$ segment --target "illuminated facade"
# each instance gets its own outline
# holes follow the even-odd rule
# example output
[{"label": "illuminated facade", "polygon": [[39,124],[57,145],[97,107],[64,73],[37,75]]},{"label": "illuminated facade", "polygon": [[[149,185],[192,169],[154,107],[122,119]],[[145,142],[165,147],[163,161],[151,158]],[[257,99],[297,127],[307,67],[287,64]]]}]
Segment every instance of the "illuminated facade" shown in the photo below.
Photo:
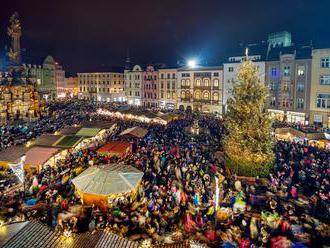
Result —
[{"label": "illuminated facade", "polygon": [[44,104],[42,100],[40,102],[38,92],[33,84],[25,80],[19,81],[22,79],[16,79],[9,76],[9,77],[2,74],[0,77],[0,124],[3,124],[17,120],[32,121],[37,119],[44,114]]},{"label": "illuminated facade", "polygon": [[122,102],[126,101],[125,97],[124,86],[124,73],[118,72],[93,72],[91,73],[78,73],[78,77],[79,91],[78,98],[87,100],[107,102]]},{"label": "illuminated facade", "polygon": [[330,128],[330,49],[315,49],[312,53],[312,75],[311,86],[310,115],[310,119],[311,123],[316,125]]},{"label": "illuminated facade", "polygon": [[125,73],[125,94],[127,101],[128,105],[134,105],[138,106],[142,105],[142,95],[143,75],[143,71],[140,65],[135,65],[132,70],[125,70],[124,75]]},{"label": "illuminated facade", "polygon": [[223,87],[223,67],[203,67],[191,68],[187,67],[178,69],[178,75],[177,73],[178,81],[178,99],[177,108],[181,110],[208,112],[209,113],[215,113],[221,115],[223,107],[222,103]]},{"label": "illuminated facade", "polygon": [[158,92],[159,100],[159,107],[165,109],[176,109],[177,97],[177,69],[173,68],[174,69],[160,69],[158,70],[159,78],[159,94]]},{"label": "illuminated facade", "polygon": [[159,106],[158,99],[159,89],[158,72],[153,65],[148,65],[146,69],[143,73],[143,106],[148,107],[157,107]]}]

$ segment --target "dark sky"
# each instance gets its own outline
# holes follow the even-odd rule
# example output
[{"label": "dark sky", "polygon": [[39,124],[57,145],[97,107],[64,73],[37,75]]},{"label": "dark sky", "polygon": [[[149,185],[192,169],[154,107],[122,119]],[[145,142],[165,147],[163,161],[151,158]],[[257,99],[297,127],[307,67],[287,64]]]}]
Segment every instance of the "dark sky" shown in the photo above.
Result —
[{"label": "dark sky", "polygon": [[219,62],[237,48],[239,42],[252,42],[260,40],[267,40],[267,33],[285,30],[292,32],[294,42],[299,43],[311,40],[316,44],[330,47],[330,33],[329,20],[330,0],[195,0],[137,0],[133,1],[123,0],[52,0],[1,0],[0,9],[0,48],[5,45],[7,20],[14,11],[18,11],[21,17],[23,28],[22,47],[26,49],[27,53],[36,56],[53,55],[58,62],[63,65],[67,71],[79,72],[102,66],[122,66],[128,49],[134,63],[164,62],[170,64],[175,64],[177,60],[182,60],[192,57],[197,57],[210,63]]}]

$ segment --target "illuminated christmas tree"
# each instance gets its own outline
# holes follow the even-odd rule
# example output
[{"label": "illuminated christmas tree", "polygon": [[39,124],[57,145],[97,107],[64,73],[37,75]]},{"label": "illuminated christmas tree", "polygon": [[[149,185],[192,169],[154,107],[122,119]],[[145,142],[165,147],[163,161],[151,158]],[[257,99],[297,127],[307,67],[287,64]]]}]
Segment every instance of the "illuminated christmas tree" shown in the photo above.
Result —
[{"label": "illuminated christmas tree", "polygon": [[225,118],[227,128],[229,133],[225,138],[224,143],[225,151],[227,158],[227,163],[231,170],[237,175],[252,176],[265,176],[269,173],[269,169],[274,160],[273,146],[274,142],[272,135],[272,121],[269,115],[264,110],[264,106],[268,93],[268,88],[260,81],[258,69],[247,57],[246,61],[242,63],[237,76],[237,80],[234,84],[232,93],[232,97],[228,102],[228,111]]}]

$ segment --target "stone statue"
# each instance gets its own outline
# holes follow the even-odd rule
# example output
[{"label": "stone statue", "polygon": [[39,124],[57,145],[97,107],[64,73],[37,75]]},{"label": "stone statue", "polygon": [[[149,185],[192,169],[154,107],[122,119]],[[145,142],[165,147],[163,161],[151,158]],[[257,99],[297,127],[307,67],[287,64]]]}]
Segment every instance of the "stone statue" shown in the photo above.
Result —
[{"label": "stone statue", "polygon": [[9,38],[10,36],[11,41],[11,45],[10,49],[8,53],[8,56],[11,62],[16,65],[19,65],[21,61],[21,53],[20,42],[20,38],[22,34],[21,25],[19,18],[19,16],[17,12],[15,12],[11,17],[9,22],[8,33]]}]

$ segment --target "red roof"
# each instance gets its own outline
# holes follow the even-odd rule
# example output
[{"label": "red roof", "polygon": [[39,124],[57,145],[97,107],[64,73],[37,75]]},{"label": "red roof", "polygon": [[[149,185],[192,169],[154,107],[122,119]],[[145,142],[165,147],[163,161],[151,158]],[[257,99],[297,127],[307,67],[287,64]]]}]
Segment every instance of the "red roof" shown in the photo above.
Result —
[{"label": "red roof", "polygon": [[111,153],[122,154],[126,152],[127,152],[128,148],[129,150],[131,146],[131,143],[122,141],[113,141],[111,142],[106,144],[97,150],[97,152],[104,153]]}]

